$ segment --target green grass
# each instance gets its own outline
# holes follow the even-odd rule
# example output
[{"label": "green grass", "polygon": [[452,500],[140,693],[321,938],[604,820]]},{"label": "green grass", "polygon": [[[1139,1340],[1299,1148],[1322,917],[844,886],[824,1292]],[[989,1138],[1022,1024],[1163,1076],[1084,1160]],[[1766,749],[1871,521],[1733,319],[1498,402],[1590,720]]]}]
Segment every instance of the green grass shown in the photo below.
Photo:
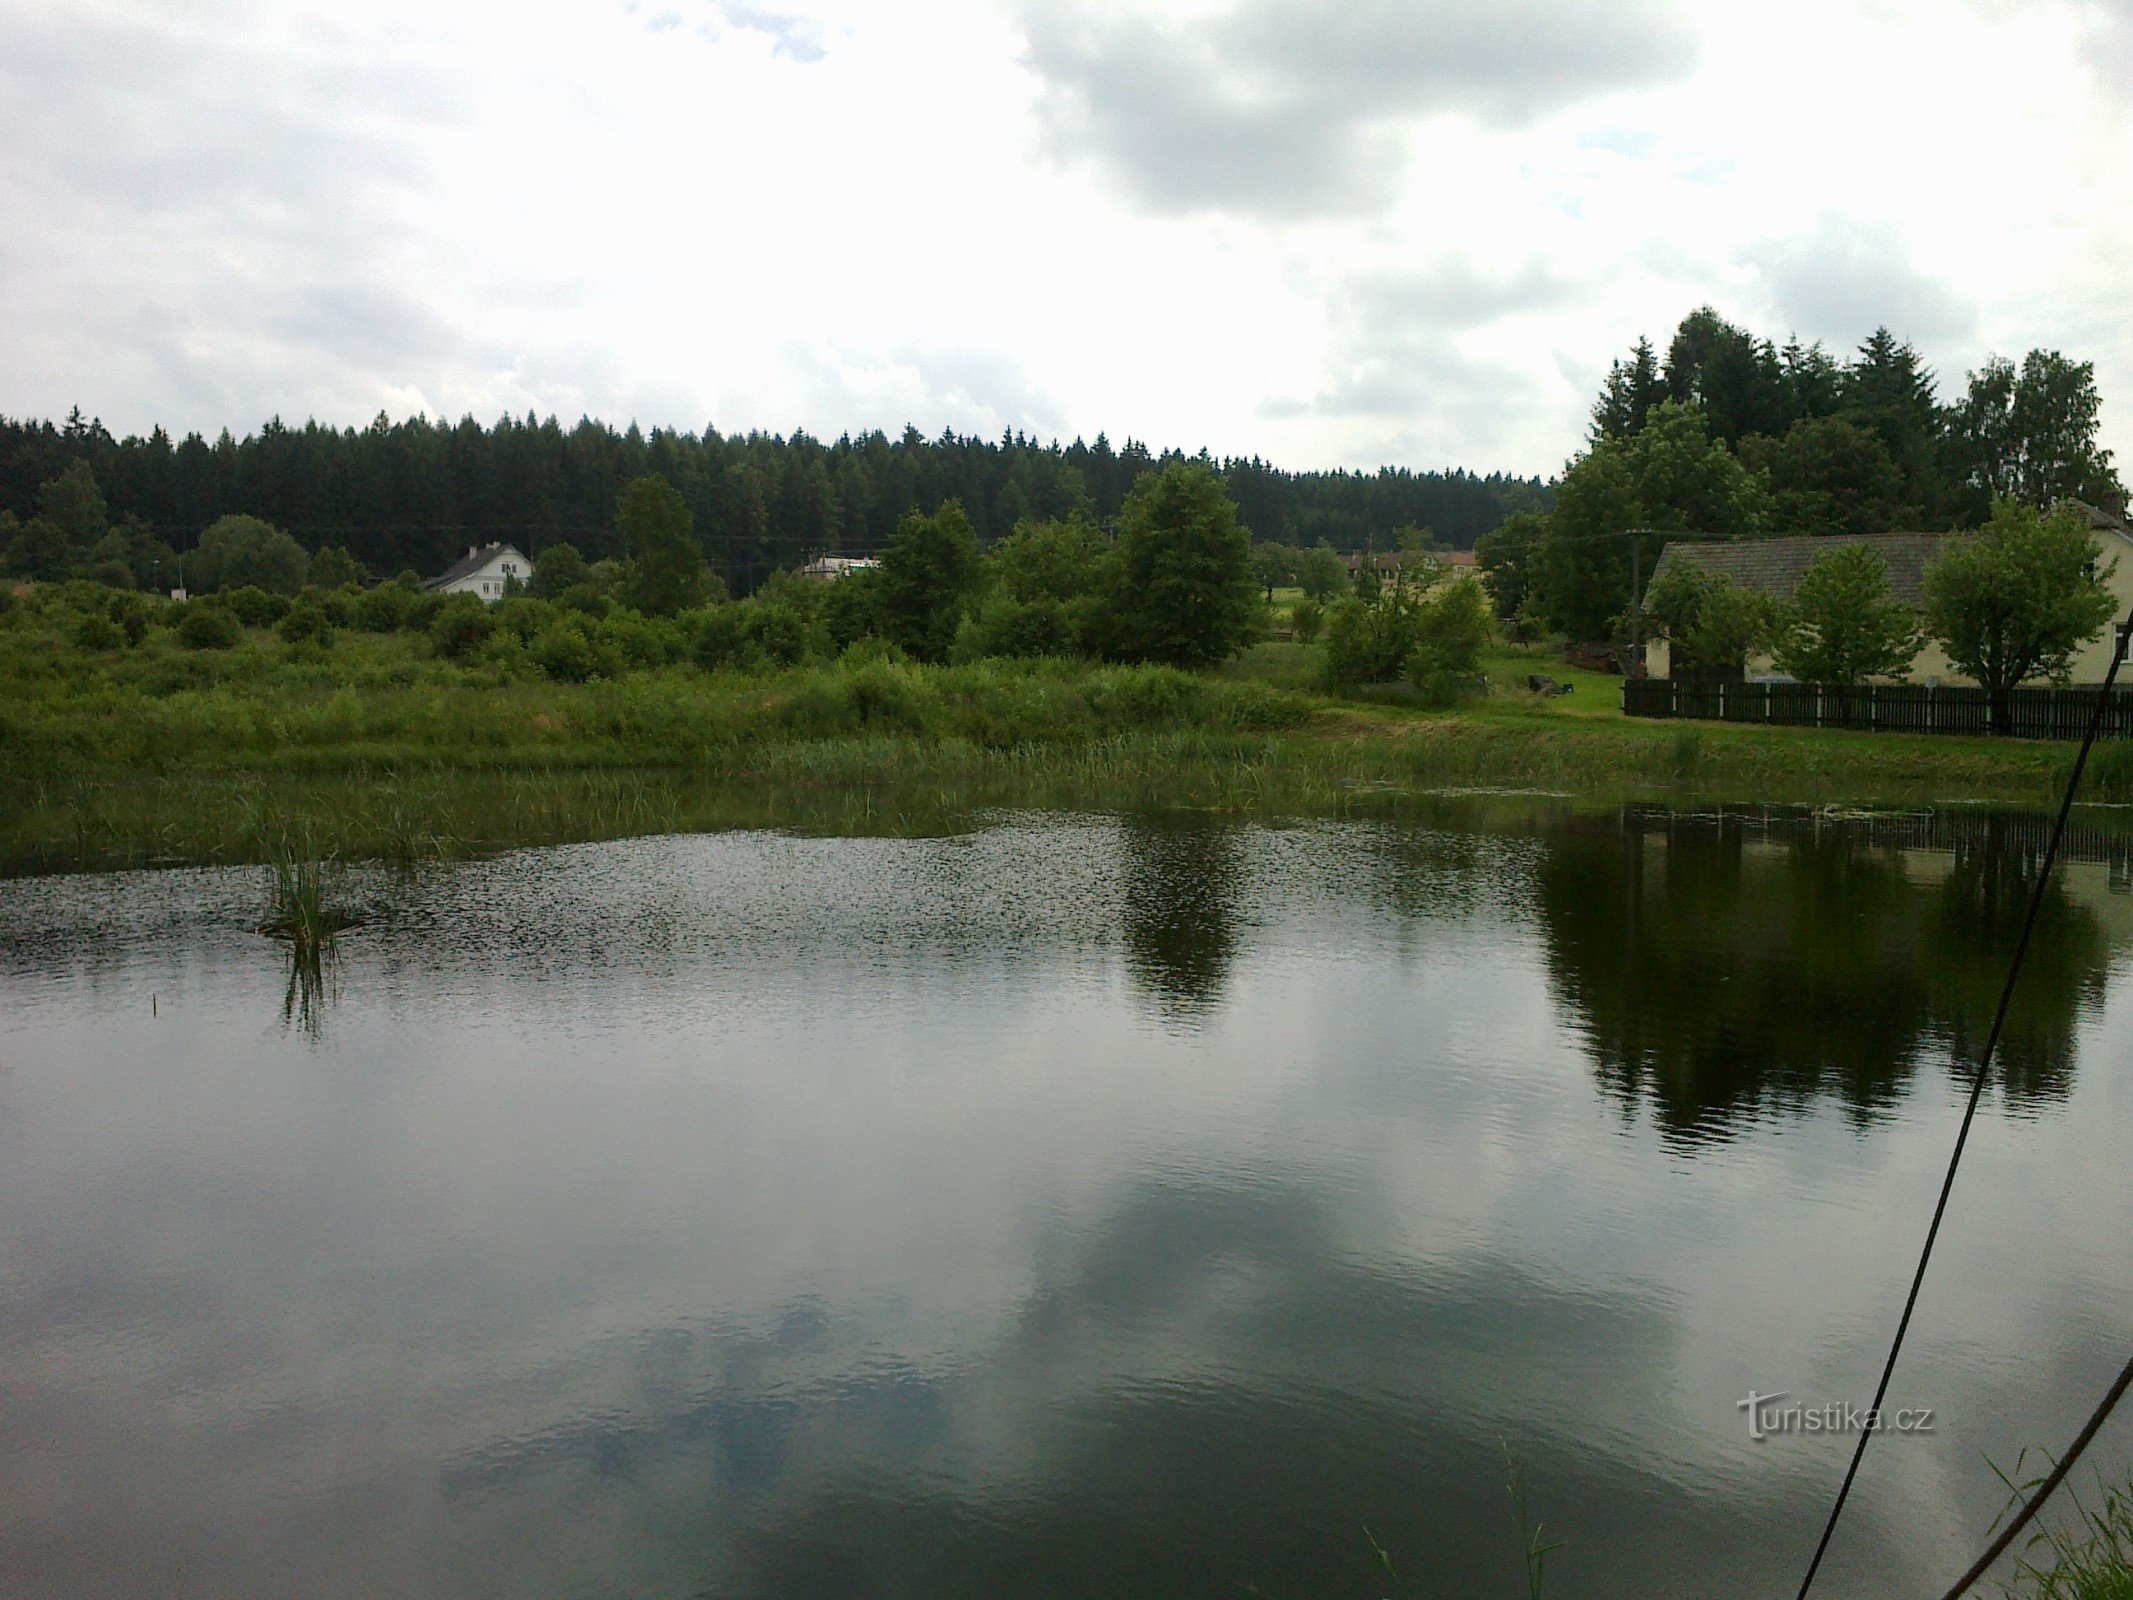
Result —
[{"label": "green grass", "polygon": [[[862,650],[845,660],[753,676],[668,665],[581,684],[551,682],[521,661],[441,659],[422,635],[344,633],[330,649],[290,645],[255,629],[232,651],[186,651],[160,626],[139,647],[82,650],[61,607],[0,617],[0,872],[151,861],[272,859],[260,821],[314,828],[322,854],[406,860],[527,843],[719,826],[785,826],[834,831],[918,831],[949,827],[985,808],[1039,806],[1116,810],[1174,806],[1255,815],[1403,815],[1464,791],[1537,791],[1591,801],[1715,799],[1823,804],[2050,803],[2070,764],[2069,745],[1647,721],[1622,717],[1617,680],[1568,668],[1543,651],[1500,648],[1486,662],[1492,693],[1449,711],[1425,711],[1396,697],[1334,699],[1317,691],[1317,648],[1270,641],[1209,674],[1059,661],[918,666]],[[2100,751],[2092,796],[2133,796],[2133,745]],[[1523,688],[1532,671],[1575,685],[1569,696],[1538,698]]]},{"label": "green grass", "polygon": [[[2070,1481],[2061,1491],[2059,1505],[2045,1508],[2015,1563],[2013,1577],[2001,1587],[2010,1600],[2133,1600],[2133,1489],[2103,1483],[2086,1495],[2076,1492]],[[2002,1478],[2019,1499],[2034,1492],[2038,1479],[2018,1485],[2004,1473]]]}]

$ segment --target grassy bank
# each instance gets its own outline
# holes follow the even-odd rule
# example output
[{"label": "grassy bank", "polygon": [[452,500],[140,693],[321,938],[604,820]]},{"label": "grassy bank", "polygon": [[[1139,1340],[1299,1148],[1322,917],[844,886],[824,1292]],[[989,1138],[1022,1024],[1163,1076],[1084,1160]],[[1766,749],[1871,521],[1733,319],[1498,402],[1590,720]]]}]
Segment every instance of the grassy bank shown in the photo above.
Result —
[{"label": "grassy bank", "polygon": [[[395,857],[684,828],[771,824],[833,831],[930,828],[990,807],[1191,808],[1264,815],[1387,815],[1423,808],[1447,791],[1527,790],[1599,801],[1720,799],[1822,804],[2050,803],[2072,760],[2068,745],[1637,721],[1621,717],[1615,680],[1573,672],[1537,653],[1501,650],[1489,663],[1493,692],[1449,711],[1423,710],[1397,692],[1339,700],[1316,692],[1309,646],[1265,644],[1212,675],[1078,662],[989,660],[955,666],[916,666],[865,647],[832,662],[752,674],[667,664],[577,684],[441,656],[421,636],[346,634],[324,649],[253,630],[232,650],[190,651],[159,629],[129,648],[82,649],[60,629],[17,617],[1,636],[0,869],[254,856],[264,821],[301,821],[342,854]],[[2133,790],[2133,752],[2105,751],[2091,795],[2113,799]],[[1572,683],[1569,696],[1535,697],[1522,687],[1531,671]]]}]

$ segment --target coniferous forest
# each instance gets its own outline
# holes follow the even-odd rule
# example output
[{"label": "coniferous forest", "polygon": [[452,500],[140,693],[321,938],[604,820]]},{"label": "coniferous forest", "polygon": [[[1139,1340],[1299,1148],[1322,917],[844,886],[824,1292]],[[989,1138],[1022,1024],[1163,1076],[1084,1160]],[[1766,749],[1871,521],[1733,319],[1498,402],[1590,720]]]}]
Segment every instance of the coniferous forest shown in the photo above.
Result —
[{"label": "coniferous forest", "polygon": [[[182,555],[218,516],[248,513],[285,529],[309,550],[340,546],[373,574],[439,571],[473,544],[507,539],[531,554],[566,540],[591,561],[624,553],[613,511],[622,488],[649,471],[674,484],[688,505],[707,559],[735,594],[819,554],[879,552],[905,512],[960,499],[981,544],[1002,537],[1024,518],[1115,518],[1135,478],[1183,455],[1134,442],[1046,443],[1013,432],[1001,439],[874,432],[824,443],[803,432],[723,436],[528,417],[447,424],[419,417],[356,429],[273,421],[247,436],[173,440],[163,429],[121,439],[77,411],[63,423],[0,418],[0,511],[24,521],[39,512],[39,489],[79,461],[90,466],[110,524]],[[1444,547],[1468,548],[1512,510],[1539,502],[1539,481],[1461,471],[1290,472],[1254,458],[1213,462],[1254,539],[1348,551],[1392,547],[1397,529],[1424,528]]]}]

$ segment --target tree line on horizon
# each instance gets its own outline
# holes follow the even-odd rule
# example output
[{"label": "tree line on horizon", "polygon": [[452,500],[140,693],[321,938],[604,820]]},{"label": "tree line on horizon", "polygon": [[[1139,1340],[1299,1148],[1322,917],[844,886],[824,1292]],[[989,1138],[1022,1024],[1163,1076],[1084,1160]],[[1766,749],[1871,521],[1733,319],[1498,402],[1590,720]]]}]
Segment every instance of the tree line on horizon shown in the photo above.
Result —
[{"label": "tree line on horizon", "polygon": [[[438,572],[472,545],[508,540],[535,557],[548,545],[568,541],[591,561],[625,554],[611,512],[626,485],[654,472],[681,493],[710,567],[739,595],[821,553],[878,553],[907,513],[960,502],[981,546],[1003,538],[1025,519],[1117,520],[1136,481],[1150,471],[1190,460],[1215,471],[1253,539],[1292,547],[1389,548],[1399,530],[1425,527],[1439,544],[1466,549],[1516,507],[1540,503],[1539,480],[1456,471],[1286,471],[1262,460],[1152,451],[1139,441],[1046,443],[1014,431],[993,442],[968,435],[872,432],[825,442],[806,435],[696,433],[508,416],[492,424],[378,417],[367,429],[271,423],[243,437],[116,436],[77,410],[63,422],[0,418],[0,546],[41,516],[60,531],[29,541],[39,571],[11,559],[18,576],[58,577],[116,560],[134,568],[143,587],[223,516],[249,515],[289,531],[307,550],[340,549],[371,573]],[[93,487],[104,522],[92,530],[85,519]]]},{"label": "tree line on horizon", "polygon": [[1986,526],[2002,503],[2043,513],[2070,499],[2122,514],[2127,493],[2098,437],[2100,402],[2092,364],[2039,348],[2016,363],[1996,356],[1968,375],[1962,394],[1946,402],[1914,347],[1879,327],[1848,360],[1794,338],[1781,347],[1703,307],[1683,319],[1662,356],[1647,338],[1614,363],[1594,407],[1587,447],[1567,463],[1547,507],[1518,509],[1475,546],[1501,616],[1517,625],[1590,643],[1621,638],[1669,539],[1968,530]]}]

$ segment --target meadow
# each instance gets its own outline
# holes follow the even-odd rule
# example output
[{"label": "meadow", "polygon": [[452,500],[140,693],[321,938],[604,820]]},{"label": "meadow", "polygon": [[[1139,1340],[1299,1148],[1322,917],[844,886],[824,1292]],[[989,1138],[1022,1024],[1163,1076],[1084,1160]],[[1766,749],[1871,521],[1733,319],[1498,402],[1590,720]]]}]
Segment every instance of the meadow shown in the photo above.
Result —
[{"label": "meadow", "polygon": [[[0,616],[0,868],[14,871],[138,862],[268,859],[261,829],[301,820],[337,854],[405,857],[638,832],[741,825],[848,831],[933,829],[984,808],[1191,809],[1264,816],[1396,815],[1475,791],[1542,793],[1573,803],[1722,800],[1809,805],[2049,804],[2072,760],[2067,745],[1636,721],[1621,715],[1618,680],[1565,667],[1547,650],[1497,644],[1483,661],[1489,688],[1452,707],[1426,708],[1401,684],[1336,694],[1321,688],[1315,645],[1263,641],[1210,672],[1043,657],[918,664],[871,639],[796,663],[699,663],[685,651],[591,638],[605,665],[579,682],[553,676],[501,627],[482,649],[457,653],[432,630],[338,628],[291,640],[278,625],[241,626],[215,649],[186,643],[183,607],[147,605],[135,625],[99,626],[95,591],[68,585],[19,600]],[[2133,795],[2133,762],[2113,746],[2092,765],[2091,799]],[[1569,695],[1537,696],[1525,687],[1534,673],[1571,685]]]}]

